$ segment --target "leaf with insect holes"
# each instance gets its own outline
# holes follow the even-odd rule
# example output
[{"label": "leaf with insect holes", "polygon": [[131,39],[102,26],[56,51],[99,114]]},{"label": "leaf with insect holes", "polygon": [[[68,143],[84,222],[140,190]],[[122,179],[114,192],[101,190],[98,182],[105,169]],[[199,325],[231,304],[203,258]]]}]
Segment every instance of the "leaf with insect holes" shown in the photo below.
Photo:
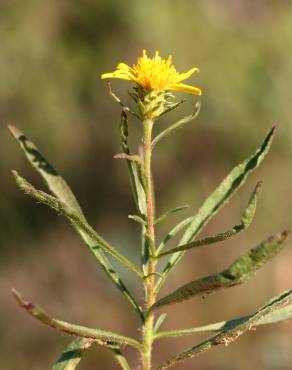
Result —
[{"label": "leaf with insect holes", "polygon": [[[252,315],[246,316],[231,320],[219,322],[202,326],[184,329],[171,330],[158,332],[155,336],[155,340],[167,338],[179,337],[184,336],[198,334],[209,333],[213,333],[227,330],[232,329],[249,319]],[[292,304],[288,305],[271,312],[265,316],[259,321],[254,326],[259,326],[272,324],[277,323],[283,321],[292,320]]]},{"label": "leaf with insect holes", "polygon": [[222,344],[226,346],[230,344],[234,341],[241,335],[248,331],[252,330],[257,325],[265,320],[265,317],[277,312],[279,310],[292,303],[292,290],[283,293],[271,300],[252,315],[248,316],[236,325],[228,329],[224,329],[218,333],[208,338],[202,342],[177,354],[159,366],[156,370],[164,370],[195,356],[205,352],[215,346]]},{"label": "leaf with insect holes", "polygon": [[258,270],[271,260],[271,258],[280,252],[283,247],[283,244],[289,234],[288,230],[270,237],[256,247],[248,251],[242,256],[237,259],[225,270],[221,272],[207,276],[191,282],[179,288],[172,293],[159,300],[152,306],[151,310],[167,305],[177,303],[198,295],[202,295],[214,292],[224,288],[232,287],[246,282],[252,278]]}]

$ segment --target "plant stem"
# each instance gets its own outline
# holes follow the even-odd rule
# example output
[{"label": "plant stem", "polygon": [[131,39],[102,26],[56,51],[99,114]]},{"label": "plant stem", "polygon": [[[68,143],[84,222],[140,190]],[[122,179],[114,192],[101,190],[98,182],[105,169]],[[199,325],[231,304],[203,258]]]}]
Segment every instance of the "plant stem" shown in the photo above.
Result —
[{"label": "plant stem", "polygon": [[[148,309],[155,303],[155,295],[154,290],[155,282],[154,278],[155,266],[155,259],[151,251],[150,245],[148,245],[149,253],[148,270],[148,274],[144,284],[145,286],[145,309],[146,315],[143,330],[143,337],[142,366],[142,370],[151,370],[151,359],[152,345],[154,338],[153,325],[154,327],[154,313],[147,313]],[[146,223],[147,223],[146,230],[147,236],[153,246],[155,241],[154,224],[154,212],[153,187],[151,169],[151,158],[152,150],[151,145],[152,135],[152,131],[154,120],[147,119],[143,121],[144,129],[144,166],[145,188],[147,208]]]}]

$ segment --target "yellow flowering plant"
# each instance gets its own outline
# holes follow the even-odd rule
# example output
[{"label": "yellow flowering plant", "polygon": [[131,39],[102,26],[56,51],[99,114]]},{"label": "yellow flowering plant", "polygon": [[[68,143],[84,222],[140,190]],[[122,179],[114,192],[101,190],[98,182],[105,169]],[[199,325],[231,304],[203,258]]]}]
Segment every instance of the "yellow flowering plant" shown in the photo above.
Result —
[{"label": "yellow flowering plant", "polygon": [[[202,353],[220,344],[228,345],[244,333],[258,326],[292,318],[292,290],[282,292],[251,314],[240,318],[193,328],[170,330],[160,330],[167,316],[162,312],[157,318],[157,311],[167,306],[198,296],[203,296],[247,282],[262,267],[281,250],[289,234],[286,230],[271,236],[239,257],[222,271],[195,279],[160,298],[160,290],[175,266],[180,262],[187,251],[222,241],[235,236],[248,228],[254,217],[258,199],[262,189],[262,180],[257,183],[243,212],[239,223],[227,230],[215,235],[199,238],[200,233],[206,225],[243,185],[251,172],[258,167],[268,152],[276,129],[271,129],[257,150],[249,157],[233,169],[205,201],[197,212],[175,225],[162,240],[157,240],[156,231],[162,221],[175,212],[182,211],[186,206],[173,208],[157,218],[155,210],[152,170],[152,152],[160,141],[197,117],[201,105],[197,101],[195,112],[170,125],[153,138],[152,129],[159,117],[179,107],[181,103],[170,91],[177,91],[200,96],[202,89],[181,83],[199,70],[195,67],[184,73],[178,73],[172,63],[172,58],[162,59],[158,52],[151,58],[144,49],[142,55],[132,67],[123,63],[119,64],[114,72],[102,74],[101,79],[122,79],[134,83],[133,91],[129,93],[137,107],[136,111],[129,108],[110,90],[110,94],[121,107],[121,116],[119,130],[122,152],[115,156],[126,160],[137,213],[128,217],[141,225],[141,264],[137,265],[122,254],[91,227],[69,186],[28,138],[14,126],[9,126],[10,131],[21,147],[29,161],[47,184],[50,194],[37,189],[15,171],[13,172],[17,185],[27,194],[36,200],[54,209],[60,214],[67,218],[113,284],[118,288],[140,320],[140,338],[133,338],[102,329],[91,328],[55,319],[40,307],[25,300],[17,290],[12,291],[20,306],[36,319],[53,328],[75,337],[54,365],[53,370],[71,370],[77,367],[84,352],[91,347],[104,347],[111,350],[117,362],[117,366],[125,370],[137,369],[137,363],[131,364],[123,350],[123,346],[129,346],[138,351],[140,360],[139,370],[164,370]],[[206,339],[165,360],[159,365],[153,365],[152,355],[155,342],[168,338],[199,334],[210,334]],[[132,273],[144,284],[144,300],[139,302],[111,264],[109,256],[114,258]],[[129,113],[141,120],[144,129],[142,139],[143,151],[138,154],[132,152],[128,143],[129,130],[128,125],[128,117]],[[176,247],[168,248],[168,242],[180,233],[183,233]]]}]

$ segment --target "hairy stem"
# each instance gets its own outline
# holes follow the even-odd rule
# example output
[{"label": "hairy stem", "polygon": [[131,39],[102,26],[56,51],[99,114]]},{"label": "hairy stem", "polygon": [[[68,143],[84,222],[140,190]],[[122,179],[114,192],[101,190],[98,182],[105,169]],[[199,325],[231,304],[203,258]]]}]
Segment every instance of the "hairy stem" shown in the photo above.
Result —
[{"label": "hairy stem", "polygon": [[152,346],[154,338],[154,332],[153,328],[154,320],[154,313],[147,313],[148,309],[155,303],[155,295],[154,291],[155,279],[155,259],[153,255],[153,251],[151,246],[155,245],[154,220],[154,211],[153,188],[151,169],[151,158],[152,150],[151,146],[153,121],[148,119],[143,121],[144,129],[144,166],[145,188],[147,208],[146,223],[146,229],[148,244],[147,248],[149,249],[148,273],[144,283],[145,287],[145,306],[146,316],[143,331],[143,340],[142,363],[142,370],[151,370],[151,358]]}]

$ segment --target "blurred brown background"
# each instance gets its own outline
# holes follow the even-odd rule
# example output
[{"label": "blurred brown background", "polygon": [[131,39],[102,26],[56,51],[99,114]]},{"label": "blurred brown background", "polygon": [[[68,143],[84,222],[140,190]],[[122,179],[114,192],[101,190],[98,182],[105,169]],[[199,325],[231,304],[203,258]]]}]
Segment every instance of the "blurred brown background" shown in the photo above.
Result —
[{"label": "blurred brown background", "polygon": [[[138,261],[139,245],[139,227],[127,220],[127,215],[134,212],[125,163],[112,158],[119,149],[118,126],[120,109],[108,96],[105,83],[98,78],[101,73],[112,71],[118,62],[134,63],[142,48],[160,51],[165,58],[171,53],[178,71],[183,72],[194,66],[202,71],[187,82],[203,88],[202,112],[195,122],[166,140],[155,150],[154,165],[158,214],[174,206],[188,203],[192,206],[182,217],[192,214],[231,168],[253,152],[273,124],[278,123],[278,132],[271,152],[259,170],[250,177],[246,185],[225,209],[207,227],[205,235],[222,231],[238,222],[240,214],[257,180],[262,178],[265,183],[254,223],[247,232],[225,243],[190,252],[165,285],[162,294],[198,276],[222,269],[245,250],[276,231],[291,227],[292,101],[291,87],[292,73],[292,1],[203,0],[158,1],[86,0],[75,2],[64,0],[0,0],[0,113],[1,117],[0,154],[1,188],[0,196],[1,298],[0,312],[1,370],[48,370],[70,339],[43,326],[23,313],[11,298],[10,287],[16,287],[28,298],[42,305],[57,318],[137,336],[137,321],[120,294],[108,281],[95,261],[65,220],[21,194],[13,183],[9,170],[13,167],[38,187],[44,187],[6,130],[6,122],[12,122],[33,139],[72,187],[90,221],[100,233],[133,260]],[[163,328],[185,328],[240,316],[252,312],[273,296],[292,286],[291,240],[284,251],[248,284],[209,297],[203,301],[197,298],[167,309],[168,316]],[[227,348],[219,348],[177,367],[177,369],[224,370],[291,370],[292,323],[262,328],[243,337]],[[117,369],[110,353],[105,350],[87,352],[80,370]],[[155,363],[159,363],[173,353],[195,343],[201,338],[189,337],[181,340],[169,339],[156,345]],[[157,127],[158,131],[177,118],[193,110],[194,97],[187,96],[188,101],[179,111],[171,113]],[[129,101],[126,91],[132,85],[126,82],[112,81],[117,94]],[[174,215],[158,229],[160,239],[180,218]],[[140,287],[130,272],[125,279],[133,291],[141,298]],[[130,123],[133,146],[142,129],[135,120]],[[136,352],[128,352],[133,370],[137,364]]]}]

